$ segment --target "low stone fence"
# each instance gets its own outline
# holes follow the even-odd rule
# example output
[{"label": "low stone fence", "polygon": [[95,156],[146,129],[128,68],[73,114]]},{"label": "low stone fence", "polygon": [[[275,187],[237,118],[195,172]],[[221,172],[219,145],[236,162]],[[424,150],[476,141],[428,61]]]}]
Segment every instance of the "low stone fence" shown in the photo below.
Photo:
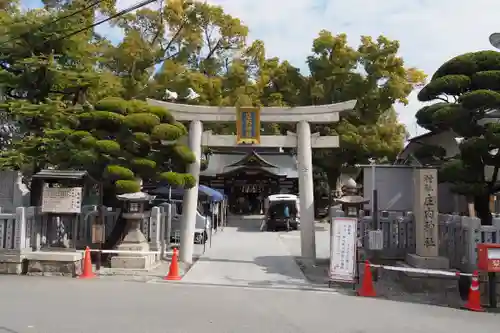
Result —
[{"label": "low stone fence", "polygon": [[500,244],[500,217],[494,217],[493,222],[491,226],[482,226],[479,218],[440,214],[439,217],[439,251],[440,255],[448,258],[452,267],[466,271],[471,271],[476,268],[477,258],[477,244],[482,243],[495,243]]},{"label": "low stone fence", "polygon": [[16,209],[16,213],[0,213],[0,251],[21,249],[26,247],[30,242],[30,236],[31,230],[27,230],[28,226],[27,219],[27,209],[23,207]]},{"label": "low stone fence", "polygon": [[[80,272],[83,251],[71,251],[75,249],[83,250],[86,246],[94,247],[98,244],[92,244],[92,227],[100,213],[96,206],[84,206],[81,214],[71,215],[60,215],[42,214],[39,207],[18,207],[14,213],[0,213],[0,273],[20,274],[24,273],[77,276]],[[141,224],[141,230],[148,241],[152,252],[161,249],[161,244],[169,245],[168,239],[170,235],[167,230],[168,222],[168,213],[165,207],[153,207],[146,215]],[[120,210],[107,209],[102,212],[105,228],[105,237],[109,237],[120,216]]]},{"label": "low stone fence", "polygon": [[[455,215],[439,214],[439,255],[449,259],[451,267],[464,271],[471,271],[476,268],[477,256],[477,243],[500,243],[500,216],[493,217],[493,226],[482,226],[478,218]],[[398,260],[404,260],[407,253],[415,253],[415,229],[413,213],[389,212],[384,211],[379,214],[380,229],[383,235],[383,248],[380,255],[384,258]],[[369,231],[373,230],[373,218],[369,216],[363,216],[359,219],[358,228],[359,239],[363,248],[368,248],[369,238]],[[336,212],[337,217],[342,214],[340,212]]]},{"label": "low stone fence", "polygon": [[[92,225],[99,216],[98,206],[85,206],[80,214],[72,216],[53,216],[42,214],[39,207],[18,207],[15,213],[0,213],[0,251],[22,250],[37,251],[53,247],[57,248],[63,247],[83,249],[87,246],[92,246]],[[166,229],[168,215],[164,207],[154,207],[147,214],[141,226],[141,230],[149,241],[152,250],[158,249],[162,240],[160,236],[160,227],[164,233],[164,237],[168,236]],[[105,238],[109,236],[115,225],[120,214],[119,210],[106,209],[103,213]]]}]

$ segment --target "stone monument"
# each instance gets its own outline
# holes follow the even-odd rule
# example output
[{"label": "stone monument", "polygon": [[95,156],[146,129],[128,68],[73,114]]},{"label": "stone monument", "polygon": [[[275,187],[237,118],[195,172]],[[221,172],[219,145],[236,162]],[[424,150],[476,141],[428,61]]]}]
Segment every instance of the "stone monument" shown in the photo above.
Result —
[{"label": "stone monument", "polygon": [[437,170],[429,168],[416,168],[413,175],[414,179],[414,216],[415,236],[416,254],[407,254],[407,263],[414,267],[434,269],[449,269],[449,262],[447,258],[439,256],[438,209],[438,193]]},{"label": "stone monument", "polygon": [[26,186],[22,181],[22,177],[20,172],[16,171],[0,171],[0,205],[2,213],[14,213],[17,207],[29,206],[29,196],[30,192]]}]

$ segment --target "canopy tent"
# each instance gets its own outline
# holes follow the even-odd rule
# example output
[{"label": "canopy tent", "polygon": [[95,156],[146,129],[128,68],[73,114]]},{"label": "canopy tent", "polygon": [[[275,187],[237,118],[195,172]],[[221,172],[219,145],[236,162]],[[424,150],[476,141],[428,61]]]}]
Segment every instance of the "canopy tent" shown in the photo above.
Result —
[{"label": "canopy tent", "polygon": [[[199,197],[203,199],[208,200],[215,202],[223,201],[224,197],[221,193],[207,186],[203,185],[199,185]],[[169,186],[163,186],[149,191],[150,195],[151,194],[162,196],[169,196]],[[184,189],[180,188],[171,188],[170,196],[175,197],[183,197],[184,193]]]}]

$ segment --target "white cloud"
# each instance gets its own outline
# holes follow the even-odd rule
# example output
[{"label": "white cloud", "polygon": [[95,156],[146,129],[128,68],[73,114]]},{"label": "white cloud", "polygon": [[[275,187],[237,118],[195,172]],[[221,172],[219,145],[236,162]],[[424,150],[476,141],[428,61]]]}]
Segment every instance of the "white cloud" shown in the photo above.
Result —
[{"label": "white cloud", "polygon": [[[389,38],[399,40],[401,45],[400,52],[408,66],[418,67],[430,75],[446,60],[462,53],[492,48],[488,41],[489,34],[500,29],[499,17],[500,3],[496,0],[457,1],[453,0],[383,0],[377,1],[367,0],[207,0],[212,4],[221,5],[226,12],[241,19],[250,29],[250,40],[261,39],[265,41],[268,56],[276,56],[291,61],[294,65],[305,69],[305,58],[310,52],[312,40],[322,28],[337,33],[345,32],[350,38],[350,43],[356,45],[361,35],[377,36],[382,33]],[[422,106],[416,99],[416,94],[412,94],[409,107],[397,106],[401,121],[405,123],[411,133],[415,135],[414,114]],[[118,0],[119,7],[124,8],[137,3],[139,0]]]}]

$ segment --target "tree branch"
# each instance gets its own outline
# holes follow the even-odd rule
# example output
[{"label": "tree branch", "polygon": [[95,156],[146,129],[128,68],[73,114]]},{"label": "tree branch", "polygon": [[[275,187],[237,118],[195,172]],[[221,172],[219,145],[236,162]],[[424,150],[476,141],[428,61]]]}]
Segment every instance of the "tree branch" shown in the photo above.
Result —
[{"label": "tree branch", "polygon": [[210,50],[208,54],[204,60],[204,61],[208,60],[213,56],[215,52],[219,47],[221,43],[222,39],[219,39],[218,41],[213,48],[213,49]]},{"label": "tree branch", "polygon": [[[186,20],[184,20],[177,31],[176,31],[174,35],[167,44],[165,48],[163,49],[163,53],[165,54],[176,40],[179,36],[186,23]],[[173,56],[169,56],[165,57],[165,56],[161,58],[160,62],[171,58]],[[175,53],[178,54],[178,53],[179,52]]]},{"label": "tree branch", "polygon": [[488,184],[488,190],[489,194],[491,194],[494,187],[497,182],[498,175],[499,169],[499,167],[497,166],[495,166],[493,172],[491,180]]}]

